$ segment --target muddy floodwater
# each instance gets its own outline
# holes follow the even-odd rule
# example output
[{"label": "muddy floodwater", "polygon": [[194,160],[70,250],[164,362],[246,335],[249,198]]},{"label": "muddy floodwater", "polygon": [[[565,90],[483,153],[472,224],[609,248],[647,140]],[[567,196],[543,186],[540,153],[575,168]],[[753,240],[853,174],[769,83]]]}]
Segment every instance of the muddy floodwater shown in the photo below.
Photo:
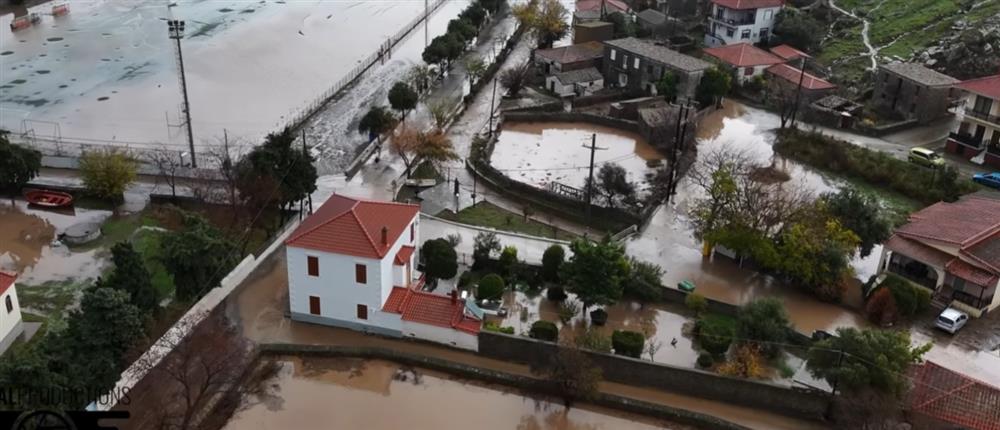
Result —
[{"label": "muddy floodwater", "polygon": [[453,429],[457,428],[574,430],[579,429],[674,429],[691,428],[588,406],[567,409],[554,399],[536,398],[502,388],[454,379],[442,374],[381,361],[284,357],[280,362],[282,369],[271,383],[277,388],[272,393],[233,417],[225,429],[405,429]]},{"label": "muddy floodwater", "polygon": [[498,138],[491,160],[491,164],[515,180],[543,187],[552,182],[557,182],[577,188],[582,188],[589,173],[590,150],[583,146],[589,146],[595,133],[598,148],[594,158],[595,174],[605,164],[614,163],[624,167],[631,181],[640,183],[645,181],[645,173],[654,171],[648,164],[660,162],[664,157],[637,134],[611,128],[584,123],[542,122],[515,122],[504,124]]}]

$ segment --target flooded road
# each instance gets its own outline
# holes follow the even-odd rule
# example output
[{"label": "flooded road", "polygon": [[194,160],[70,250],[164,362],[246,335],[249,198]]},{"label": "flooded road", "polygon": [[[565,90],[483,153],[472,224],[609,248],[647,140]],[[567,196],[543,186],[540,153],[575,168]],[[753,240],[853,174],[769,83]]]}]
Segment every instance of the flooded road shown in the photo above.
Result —
[{"label": "flooded road", "polygon": [[596,134],[597,147],[605,149],[597,151],[594,160],[595,175],[603,164],[614,163],[624,167],[631,182],[645,183],[645,174],[654,171],[646,164],[659,162],[664,157],[637,134],[612,128],[583,123],[541,122],[508,122],[503,125],[491,159],[491,164],[515,180],[543,187],[550,182],[557,182],[577,188],[583,188],[589,172],[590,150],[583,147],[591,144],[592,134]]},{"label": "flooded road", "polygon": [[473,427],[485,429],[548,429],[555,430],[600,429],[685,429],[689,427],[587,406],[565,409],[558,400],[532,397],[515,391],[451,378],[446,375],[417,368],[402,367],[394,363],[375,360],[331,359],[286,357],[281,359],[282,369],[272,383],[278,386],[275,394],[233,417],[225,429],[302,429],[335,428],[396,429],[406,428],[441,429]]}]

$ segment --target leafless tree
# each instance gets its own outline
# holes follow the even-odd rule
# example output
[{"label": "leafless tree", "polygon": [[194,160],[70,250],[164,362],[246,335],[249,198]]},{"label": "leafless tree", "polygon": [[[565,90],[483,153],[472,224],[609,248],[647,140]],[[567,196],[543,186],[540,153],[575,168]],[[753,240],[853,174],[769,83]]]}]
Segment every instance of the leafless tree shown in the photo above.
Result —
[{"label": "leafless tree", "polygon": [[145,159],[157,169],[157,182],[162,179],[170,188],[172,198],[177,199],[176,188],[178,180],[178,174],[181,169],[185,167],[182,156],[182,151],[171,149],[164,145],[161,146],[149,152],[145,153]]},{"label": "leafless tree", "polygon": [[531,68],[530,62],[526,62],[520,65],[516,65],[512,68],[501,71],[498,79],[501,85],[508,90],[508,94],[512,97],[517,97],[519,93],[527,84]]},{"label": "leafless tree", "polygon": [[648,355],[650,360],[654,362],[656,354],[662,347],[662,342],[654,338],[650,338],[645,347],[645,351]]},{"label": "leafless tree", "polygon": [[766,102],[779,110],[780,122],[780,128],[783,129],[787,126],[794,127],[795,118],[796,114],[800,107],[801,101],[797,95],[797,86],[788,83],[780,79],[773,79],[768,81],[766,88]]}]

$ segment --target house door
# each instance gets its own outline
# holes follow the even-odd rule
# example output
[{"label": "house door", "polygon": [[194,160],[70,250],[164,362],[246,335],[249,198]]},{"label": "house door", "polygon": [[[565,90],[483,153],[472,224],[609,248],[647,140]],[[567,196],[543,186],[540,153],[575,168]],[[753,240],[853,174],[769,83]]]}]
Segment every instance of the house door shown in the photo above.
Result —
[{"label": "house door", "polygon": [[317,315],[321,315],[320,302],[320,298],[315,296],[309,296],[309,310],[310,314]]},{"label": "house door", "polygon": [[974,139],[977,141],[981,142],[983,140],[985,133],[986,128],[982,125],[977,125],[974,135]]},{"label": "house door", "polygon": [[618,82],[620,87],[624,87],[628,85],[628,75],[625,73],[619,73],[618,78]]}]

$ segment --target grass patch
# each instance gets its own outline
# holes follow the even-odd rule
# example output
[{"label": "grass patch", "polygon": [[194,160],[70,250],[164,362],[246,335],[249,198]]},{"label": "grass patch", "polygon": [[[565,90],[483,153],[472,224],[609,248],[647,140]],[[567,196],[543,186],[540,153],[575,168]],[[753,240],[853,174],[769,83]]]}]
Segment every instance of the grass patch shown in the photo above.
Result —
[{"label": "grass patch", "polygon": [[423,162],[416,166],[411,173],[411,179],[434,179],[439,180],[443,179],[440,173],[435,167],[432,163],[427,162]]},{"label": "grass patch", "polygon": [[166,269],[161,260],[161,250],[162,232],[151,230],[144,230],[138,232],[133,239],[133,245],[135,249],[142,257],[145,265],[151,276],[151,283],[158,293],[159,297],[164,298],[174,295],[175,287],[173,277]]},{"label": "grass patch", "polygon": [[50,318],[57,315],[62,315],[71,307],[76,304],[78,294],[82,294],[83,289],[91,285],[91,281],[51,281],[36,285],[29,286],[25,285],[18,288],[18,298],[22,309],[29,309],[39,316],[45,318]]},{"label": "grass patch", "polygon": [[124,216],[113,216],[107,219],[101,226],[101,237],[91,242],[78,246],[70,247],[75,251],[88,250],[98,248],[106,248],[110,249],[113,245],[120,242],[129,240],[134,232],[142,226],[159,226],[160,224],[150,213],[148,209],[141,212]]},{"label": "grass patch", "polygon": [[456,214],[448,209],[436,215],[441,218],[466,224],[493,228],[500,230],[556,239],[569,240],[576,239],[576,235],[553,226],[532,220],[526,220],[523,215],[510,212],[491,203],[484,201],[473,206],[463,209]]}]

